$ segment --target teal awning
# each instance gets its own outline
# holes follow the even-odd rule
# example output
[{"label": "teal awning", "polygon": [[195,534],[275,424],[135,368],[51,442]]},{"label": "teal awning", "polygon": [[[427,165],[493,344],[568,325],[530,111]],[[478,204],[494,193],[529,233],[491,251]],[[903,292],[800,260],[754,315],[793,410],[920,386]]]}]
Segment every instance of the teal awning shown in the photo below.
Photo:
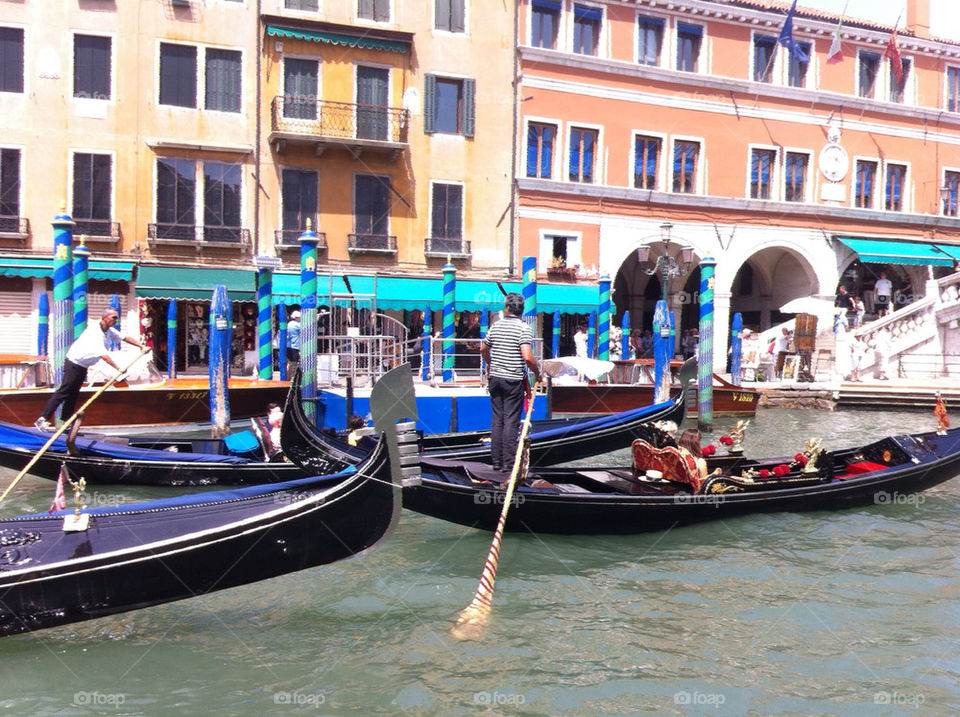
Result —
[{"label": "teal awning", "polygon": [[265,30],[269,36],[304,40],[353,48],[370,49],[402,53],[408,52],[409,47],[407,43],[366,36],[326,31],[312,31],[268,25]]},{"label": "teal awning", "polygon": [[227,287],[229,299],[233,301],[256,301],[255,272],[251,270],[202,268],[141,265],[138,271],[135,293],[138,298],[153,298],[199,300],[211,300],[214,285],[223,284]]},{"label": "teal awning", "polygon": [[955,257],[960,255],[960,248],[940,245],[934,243],[871,239],[838,236],[837,239],[853,251],[858,254],[861,261],[870,263],[913,264],[940,266],[951,266]]},{"label": "teal awning", "polygon": [[599,287],[595,285],[581,285],[547,284],[539,283],[537,291],[537,302],[538,312],[551,313],[558,310],[560,313],[581,314],[599,310]]},{"label": "teal awning", "polygon": [[[292,305],[300,305],[300,299],[301,277],[299,273],[293,274],[287,274],[273,273],[272,278],[272,302],[275,306],[279,304]],[[330,276],[320,275],[317,278],[317,292],[319,297],[318,301],[320,305],[329,304],[324,299],[331,291]],[[341,276],[333,277],[332,290],[333,294],[344,294],[348,292]]]},{"label": "teal awning", "polygon": [[[35,257],[0,257],[0,276],[15,276],[33,278],[39,278],[52,277],[53,258]],[[91,259],[88,264],[88,279],[127,281],[132,279],[134,263],[128,262]]]}]

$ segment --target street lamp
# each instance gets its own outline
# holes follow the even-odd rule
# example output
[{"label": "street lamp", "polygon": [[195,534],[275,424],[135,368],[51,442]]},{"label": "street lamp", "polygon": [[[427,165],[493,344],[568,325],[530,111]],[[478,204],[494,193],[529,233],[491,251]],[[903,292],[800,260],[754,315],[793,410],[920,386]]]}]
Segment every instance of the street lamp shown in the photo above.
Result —
[{"label": "street lamp", "polygon": [[[665,219],[660,226],[660,235],[663,246],[663,254],[657,258],[655,265],[651,268],[642,270],[649,275],[659,275],[662,289],[662,299],[666,303],[668,299],[668,280],[682,276],[687,273],[690,264],[693,258],[693,249],[683,247],[680,251],[680,263],[670,253],[671,236],[673,224]],[[637,258],[642,266],[650,257],[650,246],[645,246],[637,249]]]}]

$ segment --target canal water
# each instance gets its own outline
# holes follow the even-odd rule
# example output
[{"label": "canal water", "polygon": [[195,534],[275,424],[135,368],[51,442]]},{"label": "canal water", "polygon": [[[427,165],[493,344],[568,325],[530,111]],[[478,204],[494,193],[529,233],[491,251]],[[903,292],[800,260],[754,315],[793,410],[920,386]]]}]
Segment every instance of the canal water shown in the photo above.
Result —
[{"label": "canal water", "polygon": [[[396,532],[384,543],[361,558],[199,598],[33,634],[0,639],[1,705],[12,714],[288,714],[535,715],[956,714],[960,708],[960,481],[951,482],[909,500],[845,512],[760,515],[630,537],[568,537],[509,534],[504,541],[491,620],[484,641],[460,643],[450,636],[450,627],[475,590],[492,535],[405,512]],[[793,454],[811,437],[823,437],[828,447],[854,445],[881,434],[933,429],[936,420],[928,413],[795,411],[766,408],[752,422],[745,445],[748,454]],[[3,516],[47,508],[53,483],[30,478],[6,501]],[[93,491],[96,502],[167,495],[162,489],[119,490],[103,486]],[[718,422],[714,436],[733,425],[726,419]]]}]

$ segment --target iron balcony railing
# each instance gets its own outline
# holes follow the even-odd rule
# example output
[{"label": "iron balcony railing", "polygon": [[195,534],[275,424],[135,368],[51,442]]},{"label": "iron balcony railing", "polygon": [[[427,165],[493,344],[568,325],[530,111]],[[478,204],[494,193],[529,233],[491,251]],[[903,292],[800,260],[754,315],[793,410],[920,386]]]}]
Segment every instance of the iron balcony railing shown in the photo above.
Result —
[{"label": "iron balcony railing", "polygon": [[[286,229],[275,230],[275,244],[280,247],[289,248],[300,247],[299,237],[303,234],[303,230],[299,229],[294,230]],[[326,233],[322,232],[315,232],[317,239],[317,249],[327,249]]]},{"label": "iron balcony railing", "polygon": [[29,236],[29,219],[25,217],[6,215],[0,215],[0,234],[9,234],[23,236]]},{"label": "iron balcony railing", "polygon": [[276,96],[272,103],[272,131],[318,138],[330,138],[362,140],[373,140],[391,143],[406,143],[409,114],[406,109],[340,102],[309,97],[293,96]]},{"label": "iron balcony railing", "polygon": [[397,237],[392,235],[368,234],[348,234],[348,252],[355,252],[388,253],[397,253]]},{"label": "iron balcony railing", "polygon": [[148,236],[150,240],[158,240],[188,242],[204,244],[234,244],[242,246],[250,246],[250,229],[239,227],[205,226],[171,223],[150,223],[148,227]]},{"label": "iron balcony railing", "polygon": [[80,219],[74,218],[75,225],[73,231],[74,237],[83,235],[94,238],[105,238],[115,240],[119,240],[120,236],[120,223],[108,220]]},{"label": "iron balcony railing", "polygon": [[468,257],[472,254],[470,241],[459,238],[445,238],[429,237],[424,239],[424,250],[425,256],[432,257]]}]

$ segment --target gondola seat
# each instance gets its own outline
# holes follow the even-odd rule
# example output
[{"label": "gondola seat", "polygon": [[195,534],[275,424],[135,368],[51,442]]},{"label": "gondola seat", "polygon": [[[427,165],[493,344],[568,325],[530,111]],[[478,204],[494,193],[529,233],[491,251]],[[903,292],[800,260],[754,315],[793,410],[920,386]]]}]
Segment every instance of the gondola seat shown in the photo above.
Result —
[{"label": "gondola seat", "polygon": [[634,478],[637,478],[648,470],[659,470],[666,480],[689,486],[694,493],[700,492],[701,482],[695,458],[688,452],[676,447],[668,446],[661,448],[656,448],[643,439],[635,439],[632,445],[633,465]]}]

